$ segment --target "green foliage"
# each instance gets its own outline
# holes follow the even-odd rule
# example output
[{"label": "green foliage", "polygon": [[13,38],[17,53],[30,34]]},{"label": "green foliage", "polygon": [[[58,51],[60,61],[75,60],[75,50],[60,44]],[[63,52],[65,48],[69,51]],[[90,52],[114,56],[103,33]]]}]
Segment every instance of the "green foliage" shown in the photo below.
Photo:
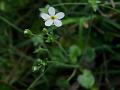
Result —
[{"label": "green foliage", "polygon": [[0,82],[0,90],[14,90],[12,87],[4,83]]},{"label": "green foliage", "polygon": [[76,63],[77,61],[77,57],[81,55],[81,53],[82,53],[80,48],[78,46],[74,45],[73,45],[70,47],[69,54],[71,61],[71,63]]},{"label": "green foliage", "polygon": [[29,1],[30,0],[16,0],[18,1],[14,0],[1,0],[0,3],[0,10],[4,11],[5,12],[15,11],[15,9],[13,8],[19,9],[25,6]]},{"label": "green foliage", "polygon": [[37,59],[34,63],[32,68],[33,72],[37,71],[41,71],[43,73],[45,70],[45,66],[48,64],[46,62],[40,59]]},{"label": "green foliage", "polygon": [[44,8],[39,8],[39,11],[43,13],[48,13],[48,8],[51,6],[48,5]]},{"label": "green foliage", "polygon": [[32,40],[35,46],[37,46],[43,43],[43,36],[41,35],[36,35],[32,37]]},{"label": "green foliage", "polygon": [[62,78],[60,78],[57,80],[57,84],[60,88],[65,89],[67,89],[68,85],[69,87],[69,83],[66,79]]},{"label": "green foliage", "polygon": [[95,83],[95,79],[91,72],[89,70],[85,70],[84,69],[83,74],[78,76],[77,80],[81,86],[82,86],[88,89],[91,89]]},{"label": "green foliage", "polygon": [[[101,1],[95,0],[0,0],[0,90],[61,90],[67,90],[71,89],[76,90],[81,90],[82,88],[94,90],[98,90],[102,88],[105,90],[118,90],[120,85],[118,81],[120,74],[120,69],[119,65],[120,61],[120,41],[119,43],[120,37],[120,0],[112,0],[108,1],[100,0]],[[56,9],[56,13],[60,11],[65,13],[65,17],[61,20],[63,25],[60,27],[55,27],[53,26],[49,27],[45,26],[44,20],[40,16],[40,12],[48,13],[48,9],[51,5]]]},{"label": "green foliage", "polygon": [[96,12],[96,11],[98,8],[98,3],[100,3],[100,1],[96,0],[88,0],[88,1],[95,12]]},{"label": "green foliage", "polygon": [[89,62],[90,63],[94,61],[96,54],[95,55],[95,50],[92,48],[88,48],[85,53],[85,57],[88,63]]}]

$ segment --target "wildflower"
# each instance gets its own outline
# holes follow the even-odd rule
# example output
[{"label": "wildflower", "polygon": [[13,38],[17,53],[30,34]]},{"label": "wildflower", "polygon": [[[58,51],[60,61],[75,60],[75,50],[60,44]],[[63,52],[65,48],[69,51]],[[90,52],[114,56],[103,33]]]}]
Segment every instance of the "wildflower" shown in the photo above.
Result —
[{"label": "wildflower", "polygon": [[32,67],[33,71],[37,71],[38,69],[38,67],[36,66],[34,66]]},{"label": "wildflower", "polygon": [[29,30],[27,29],[25,29],[24,34],[28,34]]},{"label": "wildflower", "polygon": [[30,35],[30,36],[34,35],[29,29],[25,29],[24,32],[25,35]]},{"label": "wildflower", "polygon": [[49,26],[54,25],[58,27],[62,26],[62,24],[61,20],[65,15],[63,12],[55,13],[55,8],[53,7],[49,7],[48,10],[48,14],[46,13],[41,13],[40,15],[45,21],[45,26]]}]

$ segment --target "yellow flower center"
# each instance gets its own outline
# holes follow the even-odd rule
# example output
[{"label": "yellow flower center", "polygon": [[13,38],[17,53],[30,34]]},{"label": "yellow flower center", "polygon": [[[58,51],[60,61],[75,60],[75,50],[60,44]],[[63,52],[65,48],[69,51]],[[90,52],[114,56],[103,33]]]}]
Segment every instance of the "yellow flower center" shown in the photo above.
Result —
[{"label": "yellow flower center", "polygon": [[54,20],[58,17],[54,16],[49,17],[53,20]]}]

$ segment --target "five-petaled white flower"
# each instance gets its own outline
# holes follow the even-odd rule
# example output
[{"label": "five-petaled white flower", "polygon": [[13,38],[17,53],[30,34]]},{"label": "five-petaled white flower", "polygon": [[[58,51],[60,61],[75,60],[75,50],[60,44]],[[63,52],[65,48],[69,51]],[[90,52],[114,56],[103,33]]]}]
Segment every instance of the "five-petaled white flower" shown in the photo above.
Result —
[{"label": "five-petaled white flower", "polygon": [[45,21],[45,26],[49,26],[54,25],[58,27],[62,26],[62,24],[61,19],[66,15],[62,12],[60,12],[56,14],[55,12],[55,8],[53,7],[49,7],[48,10],[48,14],[46,13],[41,13],[40,15]]}]

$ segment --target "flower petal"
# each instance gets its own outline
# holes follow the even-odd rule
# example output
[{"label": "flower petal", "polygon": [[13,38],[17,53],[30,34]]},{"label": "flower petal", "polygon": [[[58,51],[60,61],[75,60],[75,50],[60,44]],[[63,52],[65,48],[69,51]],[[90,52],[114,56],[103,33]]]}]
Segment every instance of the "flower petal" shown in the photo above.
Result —
[{"label": "flower petal", "polygon": [[51,26],[53,24],[53,20],[50,19],[45,22],[45,26]]},{"label": "flower petal", "polygon": [[40,16],[45,20],[47,20],[51,17],[49,15],[45,13],[41,13]]},{"label": "flower petal", "polygon": [[55,15],[55,8],[53,7],[49,7],[48,11],[50,15]]},{"label": "flower petal", "polygon": [[61,20],[56,19],[55,21],[54,19],[54,25],[58,27],[62,26],[62,24]]},{"label": "flower petal", "polygon": [[61,19],[66,15],[62,12],[57,13],[55,16],[59,19]]}]

